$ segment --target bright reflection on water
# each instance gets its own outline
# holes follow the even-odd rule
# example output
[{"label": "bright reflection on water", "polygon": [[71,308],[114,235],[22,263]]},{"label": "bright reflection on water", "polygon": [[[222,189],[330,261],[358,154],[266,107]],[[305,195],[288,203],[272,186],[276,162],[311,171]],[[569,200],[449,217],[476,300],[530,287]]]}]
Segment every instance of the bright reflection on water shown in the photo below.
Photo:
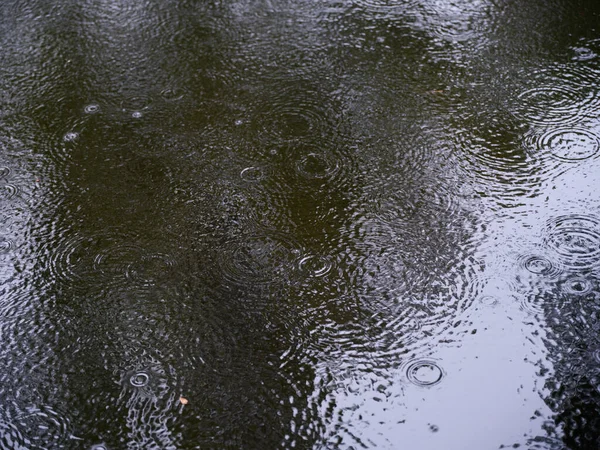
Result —
[{"label": "bright reflection on water", "polygon": [[600,99],[600,9],[594,1],[465,1],[394,0],[193,2],[189,1],[49,2],[33,1],[0,4],[0,205],[0,449],[410,448],[419,449],[600,449]]}]

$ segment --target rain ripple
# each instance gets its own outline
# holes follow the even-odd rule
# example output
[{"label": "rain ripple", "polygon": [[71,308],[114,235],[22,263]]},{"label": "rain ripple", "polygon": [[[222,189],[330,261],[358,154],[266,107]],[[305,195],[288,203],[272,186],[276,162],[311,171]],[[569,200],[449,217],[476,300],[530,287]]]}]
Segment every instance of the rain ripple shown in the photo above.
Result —
[{"label": "rain ripple", "polygon": [[519,119],[535,125],[565,125],[595,117],[597,109],[600,105],[600,97],[596,84],[596,75],[577,65],[564,65],[556,68],[539,71],[530,78],[534,81],[533,87],[518,94],[512,113]]},{"label": "rain ripple", "polygon": [[301,252],[299,245],[291,237],[281,234],[275,233],[250,235],[227,242],[220,250],[218,255],[220,267],[225,278],[235,284],[242,285],[254,284],[265,285],[281,282],[289,281],[293,274],[294,263],[299,259]]},{"label": "rain ripple", "polygon": [[600,137],[592,131],[579,127],[571,127],[569,128],[555,128],[543,130],[533,130],[525,136],[525,142],[530,152],[535,156],[539,155],[543,158],[547,155],[559,161],[568,162],[578,162],[596,156],[600,145]]},{"label": "rain ripple", "polygon": [[[175,262],[171,257],[165,254],[149,252],[136,243],[137,238],[129,234],[102,232],[92,236],[76,235],[62,238],[57,244],[52,247],[46,248],[45,255],[47,267],[53,280],[65,283],[72,287],[78,287],[84,279],[88,284],[96,281],[105,287],[127,284],[131,282],[140,286],[147,286],[164,279],[173,273]],[[82,284],[81,288],[86,289]]]},{"label": "rain ripple", "polygon": [[543,238],[544,243],[552,253],[556,256],[557,260],[569,270],[577,270],[591,268],[600,264],[600,221],[595,216],[575,214],[556,217],[548,221]]}]

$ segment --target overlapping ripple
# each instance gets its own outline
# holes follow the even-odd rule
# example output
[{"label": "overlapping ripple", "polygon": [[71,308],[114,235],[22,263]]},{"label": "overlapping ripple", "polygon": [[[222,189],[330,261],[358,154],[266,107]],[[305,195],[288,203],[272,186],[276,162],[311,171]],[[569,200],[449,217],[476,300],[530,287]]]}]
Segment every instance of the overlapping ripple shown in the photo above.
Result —
[{"label": "overlapping ripple", "polygon": [[597,109],[600,105],[600,95],[594,83],[596,78],[593,72],[585,70],[581,65],[571,64],[548,69],[540,70],[528,78],[532,81],[532,87],[519,93],[516,98],[512,110],[516,117],[530,124],[546,126],[553,125],[562,126],[583,121],[594,116]]},{"label": "overlapping ripple", "polygon": [[226,243],[219,251],[218,258],[220,267],[224,277],[232,283],[241,285],[254,284],[269,284],[289,281],[292,277],[295,263],[300,257],[302,253],[301,249],[294,239],[286,235],[270,232],[269,233],[244,236]]},{"label": "overlapping ripple", "polygon": [[582,214],[571,214],[554,217],[547,222],[543,237],[544,244],[567,270],[575,270],[591,268],[600,265],[600,220],[594,216]]},{"label": "overlapping ripple", "polygon": [[533,130],[525,136],[525,141],[528,151],[534,155],[544,159],[549,156],[563,162],[577,162],[591,158],[597,155],[600,144],[600,139],[598,135],[591,130],[578,126],[567,127]]}]

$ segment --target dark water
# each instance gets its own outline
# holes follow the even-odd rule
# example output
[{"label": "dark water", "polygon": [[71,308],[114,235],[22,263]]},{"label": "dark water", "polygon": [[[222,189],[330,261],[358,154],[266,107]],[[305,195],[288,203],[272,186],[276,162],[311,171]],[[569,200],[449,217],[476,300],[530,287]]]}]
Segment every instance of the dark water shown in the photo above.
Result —
[{"label": "dark water", "polygon": [[3,1],[0,7],[0,449],[352,449],[600,449],[600,4],[596,1],[420,0],[260,1]]}]

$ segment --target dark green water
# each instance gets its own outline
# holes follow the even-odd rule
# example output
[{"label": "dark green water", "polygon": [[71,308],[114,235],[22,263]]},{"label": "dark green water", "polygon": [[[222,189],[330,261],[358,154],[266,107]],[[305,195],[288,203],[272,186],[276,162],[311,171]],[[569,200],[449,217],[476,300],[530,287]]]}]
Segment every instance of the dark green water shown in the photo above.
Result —
[{"label": "dark green water", "polygon": [[547,450],[600,448],[600,4],[596,1],[421,0],[259,1],[8,1],[0,3],[0,449],[419,449],[482,450],[514,447]]}]

